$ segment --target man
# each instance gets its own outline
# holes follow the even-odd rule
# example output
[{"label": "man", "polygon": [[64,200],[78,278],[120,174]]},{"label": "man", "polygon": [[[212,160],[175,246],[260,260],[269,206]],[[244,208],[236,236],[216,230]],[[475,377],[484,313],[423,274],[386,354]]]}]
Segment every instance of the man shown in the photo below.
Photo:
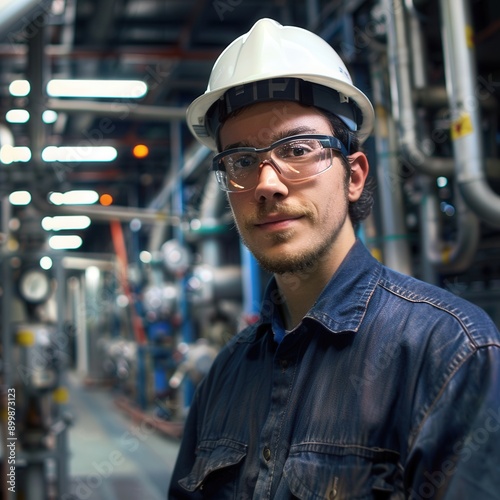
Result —
[{"label": "man", "polygon": [[187,113],[189,127],[201,142],[221,152],[214,157],[214,173],[227,196],[241,237],[263,267],[274,274],[264,297],[260,321],[236,335],[221,351],[210,372],[198,388],[187,419],[184,437],[170,486],[169,498],[256,499],[398,499],[403,498],[500,499],[500,334],[483,311],[445,291],[385,268],[356,240],[355,227],[369,212],[372,197],[366,185],[368,161],[359,148],[372,129],[373,111],[368,99],[353,85],[343,63],[329,45],[311,32],[263,18],[246,34],[234,41],[216,61],[206,93],[192,103]]}]

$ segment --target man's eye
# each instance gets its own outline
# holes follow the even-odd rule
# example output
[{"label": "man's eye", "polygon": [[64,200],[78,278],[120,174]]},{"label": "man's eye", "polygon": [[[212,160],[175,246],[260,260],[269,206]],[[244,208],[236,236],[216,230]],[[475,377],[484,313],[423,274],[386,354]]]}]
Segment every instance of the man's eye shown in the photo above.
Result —
[{"label": "man's eye", "polygon": [[291,149],[293,157],[294,156],[302,156],[308,153],[311,150],[306,149],[305,147],[300,146],[296,146]]},{"label": "man's eye", "polygon": [[239,169],[243,169],[251,167],[255,165],[256,161],[255,157],[251,155],[245,155],[233,159],[232,162],[233,168]]},{"label": "man's eye", "polygon": [[279,154],[280,158],[287,158],[304,156],[309,154],[314,150],[310,145],[301,143],[297,143],[295,144],[291,144],[287,145],[280,149]]}]

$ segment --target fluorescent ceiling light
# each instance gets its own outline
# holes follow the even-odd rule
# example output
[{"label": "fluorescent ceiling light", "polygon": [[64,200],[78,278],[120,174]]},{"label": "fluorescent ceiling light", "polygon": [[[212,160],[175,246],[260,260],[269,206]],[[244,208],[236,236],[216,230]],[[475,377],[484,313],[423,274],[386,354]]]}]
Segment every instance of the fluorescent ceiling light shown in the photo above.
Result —
[{"label": "fluorescent ceiling light", "polygon": [[68,249],[74,249],[78,248],[82,245],[83,241],[81,237],[77,235],[59,235],[50,237],[48,242],[50,247],[53,249],[61,250]]},{"label": "fluorescent ceiling light", "polygon": [[110,162],[117,158],[117,151],[114,147],[108,146],[90,146],[62,147],[50,146],[43,149],[42,154],[42,159],[47,162]]},{"label": "fluorescent ceiling light", "polygon": [[71,216],[58,216],[50,217],[48,216],[43,218],[41,224],[44,230],[49,231],[69,230],[73,230],[84,229],[90,226],[91,220],[88,216],[82,215],[73,215]]},{"label": "fluorescent ceiling light", "polygon": [[9,91],[12,96],[21,97],[27,96],[29,94],[30,90],[30,83],[26,80],[14,80],[9,86]]},{"label": "fluorescent ceiling light", "polygon": [[12,192],[9,196],[9,202],[13,205],[28,205],[31,201],[31,194],[27,191],[15,191],[17,192]]},{"label": "fluorescent ceiling light", "polygon": [[48,270],[52,268],[53,264],[53,263],[52,259],[48,256],[42,256],[39,262],[41,268],[45,270]]},{"label": "fluorescent ceiling light", "polygon": [[52,192],[49,196],[49,201],[56,205],[72,205],[89,204],[93,204],[97,202],[99,198],[98,193],[92,190],[72,190],[64,193],[56,192]]},{"label": "fluorescent ceiling light", "polygon": [[49,96],[54,97],[103,98],[130,98],[134,99],[143,97],[147,92],[148,88],[145,82],[138,80],[85,80],[55,79],[49,81],[47,85],[47,92]]},{"label": "fluorescent ceiling light", "polygon": [[29,120],[30,116],[29,112],[27,110],[21,109],[12,109],[7,112],[5,116],[7,122],[12,123],[25,123]]},{"label": "fluorescent ceiling light", "polygon": [[55,123],[58,117],[58,113],[52,110],[45,110],[42,114],[42,121],[47,124]]},{"label": "fluorescent ceiling light", "polygon": [[6,144],[0,148],[0,162],[6,164],[10,164],[14,162],[26,162],[30,161],[31,157],[31,151],[28,147],[22,146],[17,147]]}]

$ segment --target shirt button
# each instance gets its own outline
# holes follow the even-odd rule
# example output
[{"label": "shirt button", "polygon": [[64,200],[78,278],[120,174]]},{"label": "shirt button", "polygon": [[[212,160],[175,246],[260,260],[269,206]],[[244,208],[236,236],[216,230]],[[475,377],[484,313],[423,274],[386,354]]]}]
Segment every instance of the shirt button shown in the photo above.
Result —
[{"label": "shirt button", "polygon": [[329,500],[333,500],[337,495],[337,491],[338,490],[334,489],[329,492]]},{"label": "shirt button", "polygon": [[270,460],[271,456],[271,450],[267,447],[266,446],[263,450],[263,456],[266,462],[268,462]]}]

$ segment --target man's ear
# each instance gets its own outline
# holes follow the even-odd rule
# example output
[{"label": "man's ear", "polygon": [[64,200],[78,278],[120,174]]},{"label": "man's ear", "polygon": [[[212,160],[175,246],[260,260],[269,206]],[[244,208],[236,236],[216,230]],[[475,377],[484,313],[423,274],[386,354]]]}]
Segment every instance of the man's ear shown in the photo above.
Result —
[{"label": "man's ear", "polygon": [[368,160],[365,154],[361,152],[356,152],[349,156],[348,159],[350,165],[351,171],[350,181],[348,189],[348,197],[350,202],[354,202],[358,200],[362,193],[369,170],[369,165]]}]

